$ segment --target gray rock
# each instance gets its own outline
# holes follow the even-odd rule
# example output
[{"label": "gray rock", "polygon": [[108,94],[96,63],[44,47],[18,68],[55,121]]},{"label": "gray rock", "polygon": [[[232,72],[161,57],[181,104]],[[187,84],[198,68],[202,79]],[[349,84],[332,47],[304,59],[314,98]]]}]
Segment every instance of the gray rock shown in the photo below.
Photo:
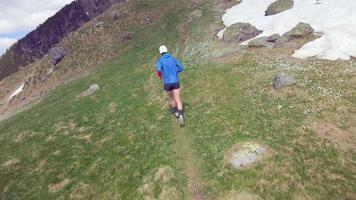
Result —
[{"label": "gray rock", "polygon": [[242,144],[240,148],[235,151],[232,155],[230,162],[234,168],[240,169],[248,166],[257,161],[259,157],[261,157],[267,150],[265,147],[253,142],[247,142],[243,144]]},{"label": "gray rock", "polygon": [[87,94],[90,95],[94,93],[101,88],[99,86],[98,84],[94,84],[92,85],[91,85],[87,91]]},{"label": "gray rock", "polygon": [[53,65],[57,65],[66,55],[66,51],[64,47],[60,46],[57,46],[53,48],[48,52],[48,55]]},{"label": "gray rock", "polygon": [[115,10],[111,12],[111,16],[115,22],[116,21],[119,20],[121,17],[120,13],[116,10]]},{"label": "gray rock", "polygon": [[267,38],[267,42],[271,42],[274,43],[279,46],[280,45],[281,45],[288,41],[288,39],[287,38],[282,36],[278,34],[274,34],[268,37]]},{"label": "gray rock", "polygon": [[231,25],[230,27],[226,28],[228,29],[224,32],[223,39],[224,41],[229,42],[235,42],[240,43],[247,40],[255,37],[261,33],[262,33],[262,31],[257,29],[256,27],[248,23],[240,23],[242,22]]},{"label": "gray rock", "polygon": [[265,16],[268,16],[277,14],[285,11],[289,9],[293,8],[294,4],[294,1],[292,0],[277,0],[277,1],[273,3],[270,5],[269,6],[265,12]]},{"label": "gray rock", "polygon": [[106,23],[102,21],[99,21],[95,23],[94,26],[96,28],[102,28],[106,26]]},{"label": "gray rock", "polygon": [[100,88],[98,84],[95,84],[91,85],[88,89],[84,91],[79,95],[75,98],[78,100],[80,98],[86,97],[92,95],[99,90],[100,90]]},{"label": "gray rock", "polygon": [[294,77],[290,75],[287,75],[283,73],[279,74],[277,74],[274,79],[273,86],[276,90],[280,90],[283,86],[291,86],[296,84],[296,81]]},{"label": "gray rock", "polygon": [[314,30],[313,29],[310,25],[306,23],[300,22],[292,29],[284,34],[283,36],[289,39],[303,38],[304,37],[313,34]]},{"label": "gray rock", "polygon": [[275,43],[267,41],[268,37],[261,37],[259,38],[258,38],[251,40],[248,44],[249,47],[258,47],[256,48],[262,47],[273,48],[275,45]]},{"label": "gray rock", "polygon": [[128,41],[132,39],[132,32],[126,31],[127,32],[123,32],[119,37],[120,42],[123,43]]}]

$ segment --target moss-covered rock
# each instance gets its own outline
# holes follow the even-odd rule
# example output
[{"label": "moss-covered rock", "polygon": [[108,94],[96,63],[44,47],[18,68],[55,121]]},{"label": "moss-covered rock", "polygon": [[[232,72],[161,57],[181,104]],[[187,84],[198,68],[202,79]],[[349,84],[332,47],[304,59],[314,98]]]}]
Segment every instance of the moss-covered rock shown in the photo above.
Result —
[{"label": "moss-covered rock", "polygon": [[256,27],[248,23],[243,23],[239,22],[239,23],[234,24],[227,28],[227,29],[224,33],[223,40],[227,42],[236,42],[240,43],[247,40],[255,37],[261,33],[262,33],[262,31],[257,29]]},{"label": "moss-covered rock", "polygon": [[281,45],[288,41],[289,40],[285,37],[278,34],[274,34],[272,35],[267,38],[267,42],[271,42],[277,45],[277,46],[280,45]]},{"label": "moss-covered rock", "polygon": [[306,23],[300,22],[292,29],[288,32],[286,32],[283,36],[289,39],[303,38],[304,37],[313,34],[314,30],[313,29],[310,25]]},{"label": "moss-covered rock", "polygon": [[270,5],[265,12],[265,16],[274,15],[285,11],[289,9],[293,8],[294,4],[294,1],[292,0],[278,0]]},{"label": "moss-covered rock", "polygon": [[251,40],[248,44],[249,47],[263,47],[272,48],[276,45],[272,42],[269,42],[267,41],[268,37],[262,37],[258,38]]}]

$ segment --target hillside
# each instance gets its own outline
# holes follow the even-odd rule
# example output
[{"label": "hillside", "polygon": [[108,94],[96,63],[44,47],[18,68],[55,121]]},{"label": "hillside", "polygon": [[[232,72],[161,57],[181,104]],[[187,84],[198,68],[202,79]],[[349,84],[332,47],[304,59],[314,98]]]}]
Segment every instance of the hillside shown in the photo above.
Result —
[{"label": "hillside", "polygon": [[[122,5],[112,7],[67,36],[60,43],[69,53],[58,65],[53,66],[47,55],[0,81],[0,138],[0,199],[219,199],[354,199],[356,195],[356,148],[356,64],[354,60],[320,60],[315,57],[300,59],[292,57],[295,50],[319,37],[311,34],[272,47],[250,47],[218,38],[216,34],[224,28],[222,17],[227,9],[239,1],[201,0],[132,0]],[[158,46],[165,43],[172,54],[182,60],[185,70],[181,77],[187,122],[186,127],[180,128],[168,109],[160,80],[155,77],[155,63],[159,56]],[[232,165],[230,160],[236,149],[257,145],[262,147],[265,152],[254,164],[237,168]],[[275,75],[281,72],[292,75],[298,82],[294,85],[275,90],[272,85]],[[93,84],[98,84],[101,88],[90,96],[84,93]],[[24,83],[23,92],[7,100]],[[119,13],[120,18],[115,20],[112,13]]]},{"label": "hillside", "polygon": [[31,32],[21,39],[11,47],[9,49],[4,55],[0,57],[0,80],[13,73],[25,67],[36,60],[41,58],[48,53],[50,49],[54,48],[64,37],[80,28],[81,26],[104,12],[114,4],[123,2],[126,0],[77,0],[67,5],[58,12],[36,28],[35,30]]}]

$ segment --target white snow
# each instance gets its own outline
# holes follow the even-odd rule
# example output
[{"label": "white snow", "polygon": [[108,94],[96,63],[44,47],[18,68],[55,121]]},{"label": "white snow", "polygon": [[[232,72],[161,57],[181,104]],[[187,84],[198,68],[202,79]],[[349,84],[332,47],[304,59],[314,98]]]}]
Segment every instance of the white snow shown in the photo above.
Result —
[{"label": "white snow", "polygon": [[[293,8],[278,14],[270,16],[265,16],[265,11],[270,4],[277,0],[243,0],[240,4],[228,9],[222,18],[226,27],[228,27],[238,22],[250,23],[264,32],[256,37],[269,36],[275,33],[282,35],[291,29],[300,22],[304,22],[310,24],[313,28],[321,37],[306,44],[294,53],[294,57],[304,58],[312,56],[317,56],[317,58],[334,60],[339,59],[348,60],[352,56],[356,56],[356,0],[294,0],[294,6]],[[226,28],[225,28],[217,34],[221,39]],[[248,41],[243,43],[245,45]]]},{"label": "white snow", "polygon": [[10,100],[17,95],[22,92],[25,84],[23,83],[19,88],[15,90],[7,100]]}]

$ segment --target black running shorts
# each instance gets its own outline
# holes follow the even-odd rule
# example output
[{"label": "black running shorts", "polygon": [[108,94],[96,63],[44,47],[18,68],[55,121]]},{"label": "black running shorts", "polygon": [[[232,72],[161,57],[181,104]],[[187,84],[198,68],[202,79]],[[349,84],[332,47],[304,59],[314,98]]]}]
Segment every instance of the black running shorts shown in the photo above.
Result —
[{"label": "black running shorts", "polygon": [[180,87],[180,83],[178,82],[176,83],[168,84],[164,84],[164,90],[167,91],[172,91],[176,89],[179,89]]}]

